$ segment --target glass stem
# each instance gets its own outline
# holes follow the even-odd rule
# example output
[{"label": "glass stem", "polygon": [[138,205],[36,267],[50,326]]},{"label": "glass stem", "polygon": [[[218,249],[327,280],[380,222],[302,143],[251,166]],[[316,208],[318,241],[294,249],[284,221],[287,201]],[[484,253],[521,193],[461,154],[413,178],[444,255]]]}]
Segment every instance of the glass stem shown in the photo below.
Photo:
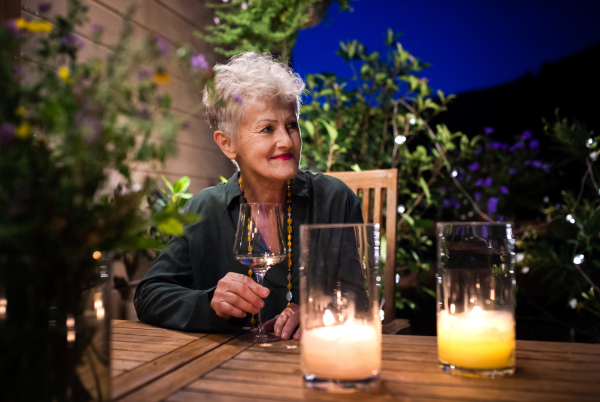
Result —
[{"label": "glass stem", "polygon": [[[257,336],[263,335],[265,331],[264,331],[262,319],[262,308],[260,308],[258,314],[258,328]],[[259,272],[255,271],[256,281],[260,286],[263,286],[263,281],[265,273],[265,271],[261,270]]]}]

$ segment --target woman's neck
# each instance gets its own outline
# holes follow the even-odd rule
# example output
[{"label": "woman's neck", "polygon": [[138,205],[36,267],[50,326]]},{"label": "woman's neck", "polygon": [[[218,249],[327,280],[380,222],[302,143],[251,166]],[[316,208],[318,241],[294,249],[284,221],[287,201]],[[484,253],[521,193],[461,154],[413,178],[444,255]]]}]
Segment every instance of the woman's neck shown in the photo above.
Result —
[{"label": "woman's neck", "polygon": [[261,183],[256,180],[252,180],[252,178],[241,175],[242,179],[241,190],[247,203],[278,203],[281,205],[285,204],[286,200],[286,182],[275,182]]}]

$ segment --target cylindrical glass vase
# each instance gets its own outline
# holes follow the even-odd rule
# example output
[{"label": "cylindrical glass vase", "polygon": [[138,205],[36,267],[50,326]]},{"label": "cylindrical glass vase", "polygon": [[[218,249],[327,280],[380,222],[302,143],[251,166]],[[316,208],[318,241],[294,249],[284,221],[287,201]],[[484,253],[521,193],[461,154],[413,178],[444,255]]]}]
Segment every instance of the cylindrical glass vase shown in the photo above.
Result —
[{"label": "cylindrical glass vase", "polygon": [[513,374],[515,370],[515,342],[514,290],[515,286],[514,265],[514,240],[511,223],[458,223],[450,222],[437,224],[438,241],[437,286],[437,323],[438,357],[443,370],[452,374],[479,377],[500,377]]},{"label": "cylindrical glass vase", "polygon": [[306,386],[312,389],[339,392],[350,392],[370,389],[378,383],[381,367],[381,322],[379,316],[380,277],[379,272],[379,224],[330,224],[326,225],[301,225],[300,234],[301,253],[300,268],[300,286],[302,335],[301,342],[301,368]]}]

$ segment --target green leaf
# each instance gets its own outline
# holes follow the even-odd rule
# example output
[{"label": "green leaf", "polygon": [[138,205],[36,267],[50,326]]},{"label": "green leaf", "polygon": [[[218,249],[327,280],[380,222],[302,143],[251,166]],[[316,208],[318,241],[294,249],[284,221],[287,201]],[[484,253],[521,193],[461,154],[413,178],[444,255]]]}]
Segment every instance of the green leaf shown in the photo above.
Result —
[{"label": "green leaf", "polygon": [[409,223],[410,226],[414,226],[414,220],[411,216],[404,213],[401,214],[405,221]]},{"label": "green leaf", "polygon": [[175,193],[174,189],[172,185],[164,175],[161,175],[161,177],[163,181],[167,186],[171,192],[171,193]]},{"label": "green leaf", "polygon": [[181,236],[184,232],[184,228],[181,222],[174,218],[171,217],[166,219],[158,224],[158,230],[163,233],[169,235]]},{"label": "green leaf", "polygon": [[325,119],[320,118],[316,120],[321,123],[326,129],[328,133],[330,140],[330,141],[334,141],[337,139],[338,135],[338,131],[336,127]]},{"label": "green leaf", "polygon": [[425,181],[423,177],[420,177],[419,179],[419,183],[424,192],[428,202],[430,202],[431,198],[431,196],[429,188],[426,181]]}]

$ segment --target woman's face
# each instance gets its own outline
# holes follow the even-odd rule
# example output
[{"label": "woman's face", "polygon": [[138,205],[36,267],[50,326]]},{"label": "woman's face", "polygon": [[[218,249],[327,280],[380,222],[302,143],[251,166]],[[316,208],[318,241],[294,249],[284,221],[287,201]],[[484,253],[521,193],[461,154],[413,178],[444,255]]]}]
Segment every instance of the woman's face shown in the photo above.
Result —
[{"label": "woman's face", "polygon": [[253,179],[263,183],[272,182],[282,182],[295,176],[299,166],[302,143],[295,108],[295,103],[285,104],[274,104],[258,102],[247,109],[243,120],[238,127],[238,135],[233,144],[236,155],[235,159],[239,166],[242,173],[246,178],[251,175]]}]

